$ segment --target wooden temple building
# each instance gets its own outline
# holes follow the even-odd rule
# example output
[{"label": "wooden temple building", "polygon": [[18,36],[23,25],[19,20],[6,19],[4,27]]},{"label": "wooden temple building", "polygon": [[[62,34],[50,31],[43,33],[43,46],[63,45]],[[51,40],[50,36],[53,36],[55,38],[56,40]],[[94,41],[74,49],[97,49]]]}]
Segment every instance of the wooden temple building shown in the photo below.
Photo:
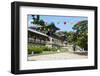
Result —
[{"label": "wooden temple building", "polygon": [[67,41],[63,35],[61,36],[57,36],[59,35],[54,34],[51,36],[50,36],[46,34],[35,30],[31,28],[28,28],[28,43],[39,44],[40,45],[44,45],[50,47],[62,47],[66,46],[67,42]]}]

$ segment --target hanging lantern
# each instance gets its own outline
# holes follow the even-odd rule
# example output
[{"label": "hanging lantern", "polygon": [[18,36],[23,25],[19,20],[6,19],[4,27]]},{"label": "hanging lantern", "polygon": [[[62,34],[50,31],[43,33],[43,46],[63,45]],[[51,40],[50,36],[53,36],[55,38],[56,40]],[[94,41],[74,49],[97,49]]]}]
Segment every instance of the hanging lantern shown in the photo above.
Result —
[{"label": "hanging lantern", "polygon": [[75,23],[73,22],[70,23],[71,25]]},{"label": "hanging lantern", "polygon": [[80,23],[81,22],[78,22],[78,26]]},{"label": "hanging lantern", "polygon": [[63,23],[66,24],[66,22]]}]

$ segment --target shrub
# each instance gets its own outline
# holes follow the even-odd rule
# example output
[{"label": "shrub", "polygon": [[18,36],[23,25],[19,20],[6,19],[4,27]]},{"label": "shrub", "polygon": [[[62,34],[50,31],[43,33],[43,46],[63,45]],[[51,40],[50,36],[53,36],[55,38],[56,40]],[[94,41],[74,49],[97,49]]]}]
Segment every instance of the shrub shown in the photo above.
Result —
[{"label": "shrub", "polygon": [[35,55],[36,54],[42,53],[43,50],[41,48],[37,47],[32,47],[28,48],[28,54],[32,54],[33,51]]},{"label": "shrub", "polygon": [[32,49],[28,48],[28,54],[32,54]]},{"label": "shrub", "polygon": [[57,51],[57,49],[55,48],[51,48],[52,51]]},{"label": "shrub", "polygon": [[42,50],[46,51],[50,51],[52,50],[48,47],[46,46],[42,48],[44,49]]},{"label": "shrub", "polygon": [[38,54],[43,52],[43,49],[39,48],[40,47],[37,47],[33,48],[33,50],[34,54]]},{"label": "shrub", "polygon": [[32,46],[30,47],[29,45],[28,50],[28,54],[32,54],[33,51],[35,55],[36,54],[39,54],[43,52],[44,51],[57,51],[57,48],[52,48],[45,46]]}]

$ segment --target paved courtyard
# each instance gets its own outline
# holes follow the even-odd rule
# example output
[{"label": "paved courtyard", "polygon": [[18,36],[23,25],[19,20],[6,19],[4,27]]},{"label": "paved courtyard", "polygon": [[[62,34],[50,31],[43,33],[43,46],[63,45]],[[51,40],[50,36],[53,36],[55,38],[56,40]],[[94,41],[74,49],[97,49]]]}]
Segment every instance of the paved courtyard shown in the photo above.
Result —
[{"label": "paved courtyard", "polygon": [[88,58],[88,56],[86,55],[82,55],[76,54],[69,52],[65,52],[61,53],[52,54],[44,55],[40,55],[32,56],[28,56],[28,60],[34,61],[41,60],[60,60],[63,59],[61,60],[66,59],[81,59]]}]

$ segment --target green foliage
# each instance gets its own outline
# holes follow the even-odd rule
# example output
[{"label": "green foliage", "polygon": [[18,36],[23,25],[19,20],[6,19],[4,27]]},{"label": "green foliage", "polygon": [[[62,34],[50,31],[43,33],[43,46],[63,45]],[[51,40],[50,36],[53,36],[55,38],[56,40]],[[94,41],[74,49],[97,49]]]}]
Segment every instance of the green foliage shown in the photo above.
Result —
[{"label": "green foliage", "polygon": [[45,25],[45,22],[43,20],[39,20],[39,24],[41,25]]},{"label": "green foliage", "polygon": [[45,51],[51,51],[51,48],[49,48],[46,46],[45,46],[41,48]]},{"label": "green foliage", "polygon": [[64,32],[65,36],[66,36],[67,40],[68,43],[72,44],[74,40],[73,38],[74,32],[70,32],[72,31],[68,32]]},{"label": "green foliage", "polygon": [[43,50],[41,48],[37,47],[30,47],[32,48],[28,48],[28,54],[32,54],[33,51],[35,55],[36,54],[42,53]]},{"label": "green foliage", "polygon": [[51,51],[57,51],[57,48],[51,48]]},{"label": "green foliage", "polygon": [[35,55],[36,54],[39,54],[43,52],[44,51],[57,51],[57,49],[55,48],[51,48],[46,46],[42,46],[36,45],[38,46],[28,46],[28,54],[32,54],[33,51]]},{"label": "green foliage", "polygon": [[82,48],[84,48],[86,51],[88,48],[88,22],[89,21],[86,20],[82,21],[74,25],[73,29],[76,30],[75,34],[73,36],[75,43]]},{"label": "green foliage", "polygon": [[44,51],[57,51],[57,49],[56,48],[52,48],[44,46],[45,47],[42,47]]},{"label": "green foliage", "polygon": [[78,23],[74,25],[73,29],[77,31],[77,33],[87,33],[88,29],[88,21],[86,20],[79,22]]},{"label": "green foliage", "polygon": [[75,32],[70,32],[72,31],[68,32],[63,32],[63,35],[64,33],[67,38],[67,42],[70,44],[75,44],[81,47],[81,48],[85,48],[83,49],[88,50],[88,21],[86,20],[82,21],[81,21],[77,23],[73,26],[73,30],[75,30]]},{"label": "green foliage", "polygon": [[40,16],[38,15],[37,14],[35,19],[35,15],[32,15],[33,19],[32,23],[34,24],[38,24],[42,26],[45,26],[45,22],[42,20],[40,20]]},{"label": "green foliage", "polygon": [[32,54],[32,51],[34,51],[30,48],[28,48],[28,54]]},{"label": "green foliage", "polygon": [[34,20],[30,23],[36,24],[42,26],[40,27],[39,27],[35,30],[40,31],[46,33],[49,31],[53,33],[55,33],[57,29],[58,30],[60,29],[56,27],[54,23],[51,23],[47,26],[43,20],[39,18],[41,17],[38,15],[32,15],[33,19]]},{"label": "green foliage", "polygon": [[34,24],[38,24],[42,26],[45,26],[45,22],[43,20],[39,20],[35,19],[32,23]]}]

